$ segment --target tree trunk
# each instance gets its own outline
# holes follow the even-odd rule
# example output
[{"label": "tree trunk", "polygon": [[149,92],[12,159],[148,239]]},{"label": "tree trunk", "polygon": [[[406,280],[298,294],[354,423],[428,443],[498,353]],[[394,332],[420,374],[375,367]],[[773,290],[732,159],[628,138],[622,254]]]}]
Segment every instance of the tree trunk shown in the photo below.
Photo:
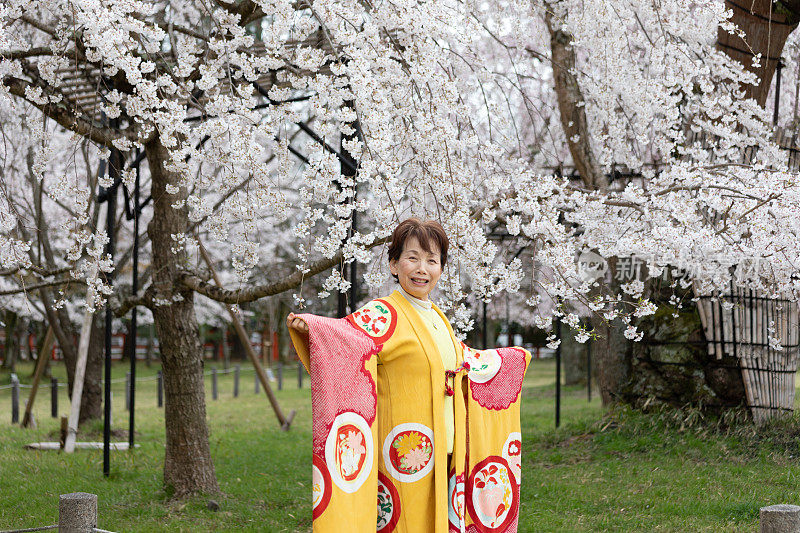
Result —
[{"label": "tree trunk", "polygon": [[573,38],[561,29],[557,20],[553,20],[553,9],[559,2],[549,2],[544,14],[550,37],[553,75],[561,122],[575,168],[586,186],[592,189],[605,189],[608,185],[608,180],[599,165],[591,145],[587,118],[585,112],[584,99],[578,81],[573,72],[576,66],[576,58],[575,49],[569,44]]},{"label": "tree trunk", "polygon": [[6,310],[4,319],[5,323],[5,334],[4,355],[3,368],[8,369],[12,372],[15,372],[18,353],[20,349],[18,335],[19,318],[17,314],[10,310]]},{"label": "tree trunk", "polygon": [[[277,340],[278,348],[278,362],[283,363],[288,361],[287,353],[288,351],[288,330],[284,327],[279,327],[278,330]],[[278,307],[278,312],[280,317],[284,317],[288,315],[289,309],[285,302],[283,300],[279,300]]]},{"label": "tree trunk", "polygon": [[169,154],[157,137],[145,146],[152,178],[153,217],[148,227],[148,234],[152,242],[153,282],[157,298],[170,303],[153,307],[154,322],[160,343],[164,383],[166,440],[164,480],[167,491],[178,497],[201,492],[218,492],[218,486],[210,452],[204,392],[203,365],[199,333],[193,303],[193,291],[180,290],[178,283],[178,267],[186,261],[185,250],[172,252],[176,244],[172,236],[186,231],[189,225],[186,207],[175,209],[173,204],[185,198],[184,189],[173,195],[167,192],[167,185],[177,185],[179,180],[177,175],[165,169]]},{"label": "tree trunk", "polygon": [[622,392],[630,381],[632,356],[632,343],[622,335],[623,326],[618,320],[607,324],[599,315],[593,315],[592,319],[594,330],[598,336],[592,340],[593,363],[597,364],[596,377],[596,383],[601,395],[603,405],[608,405],[623,399]]},{"label": "tree trunk", "polygon": [[[667,302],[674,290],[666,283],[660,283],[655,280],[648,283],[652,288],[651,300],[660,304],[656,314],[641,320],[636,325],[644,335],[644,340],[633,345],[630,380],[619,392],[625,402],[638,407],[645,405],[664,404],[679,408],[688,405],[718,414],[729,409],[746,405],[745,390],[738,358],[727,356],[721,359],[709,354],[707,341],[696,305],[686,305],[680,310]],[[681,294],[683,302],[691,299],[691,292]]]},{"label": "tree trunk", "polygon": [[154,347],[154,338],[153,340],[154,332],[154,324],[147,325],[147,337],[146,352],[145,361],[148,368],[151,366],[151,362],[153,357]]},{"label": "tree trunk", "polygon": [[[759,78],[758,85],[746,85],[742,87],[746,97],[754,98],[760,106],[764,107],[778,62],[788,37],[794,30],[800,20],[800,0],[786,0],[779,2],[768,0],[750,0],[746,2],[733,2],[726,0],[726,8],[733,11],[732,20],[745,34],[744,40],[736,34],[730,34],[722,29],[718,29],[717,47],[732,58],[738,60],[745,69],[756,74]],[[753,66],[753,55],[761,54],[760,66]]]},{"label": "tree trunk", "polygon": [[[102,403],[103,399],[103,390],[101,384],[101,377],[104,360],[105,339],[104,335],[105,327],[104,317],[102,313],[96,313],[93,317],[88,350],[79,418],[79,425],[89,420],[100,419],[103,415]],[[74,363],[72,371],[74,376]],[[70,380],[70,392],[72,386]]]},{"label": "tree trunk", "polygon": [[564,373],[564,381],[565,385],[585,385],[587,380],[587,374],[588,350],[591,348],[589,343],[580,343],[575,340],[575,335],[566,325],[562,326],[561,351]]},{"label": "tree trunk", "polygon": [[[79,418],[79,425],[87,421],[102,418],[102,389],[100,384],[103,361],[103,352],[104,346],[102,314],[98,313],[94,315],[84,379],[84,385]],[[52,293],[47,290],[42,290],[41,294],[48,318],[48,322],[53,328],[60,349],[63,356],[67,375],[68,392],[71,399],[77,358],[77,333],[64,308],[56,310],[52,307]]]},{"label": "tree trunk", "polygon": [[39,363],[39,357],[42,356],[46,358],[45,366],[42,372],[42,376],[49,377],[50,359],[50,352],[44,353],[41,352],[45,340],[47,336],[47,331],[48,327],[46,322],[43,328],[36,328],[42,330],[37,334],[36,343],[36,350],[35,356],[30,359],[35,360],[36,364],[29,376],[32,380],[36,373],[36,368]]},{"label": "tree trunk", "polygon": [[243,351],[237,337],[233,337],[232,342],[230,339],[228,326],[227,327],[222,328],[222,343],[223,363],[223,367],[227,369],[230,365],[231,355],[231,351],[237,351],[240,353]]}]

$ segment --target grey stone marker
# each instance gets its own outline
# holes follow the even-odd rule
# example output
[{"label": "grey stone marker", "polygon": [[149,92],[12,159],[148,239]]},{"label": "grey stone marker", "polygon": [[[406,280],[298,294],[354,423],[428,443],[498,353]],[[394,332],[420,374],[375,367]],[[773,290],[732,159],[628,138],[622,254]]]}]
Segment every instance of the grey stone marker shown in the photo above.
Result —
[{"label": "grey stone marker", "polygon": [[760,533],[800,533],[800,506],[784,504],[771,505],[760,509]]},{"label": "grey stone marker", "polygon": [[11,413],[11,423],[15,424],[19,423],[19,397],[20,383],[18,378],[16,374],[12,373],[10,377],[11,381],[11,396],[12,400]]},{"label": "grey stone marker", "polygon": [[213,401],[218,399],[218,378],[217,371],[216,367],[212,367],[212,397]]},{"label": "grey stone marker", "polygon": [[91,533],[97,525],[97,495],[88,493],[79,492],[60,495],[59,502],[59,520],[58,529],[59,533]]}]

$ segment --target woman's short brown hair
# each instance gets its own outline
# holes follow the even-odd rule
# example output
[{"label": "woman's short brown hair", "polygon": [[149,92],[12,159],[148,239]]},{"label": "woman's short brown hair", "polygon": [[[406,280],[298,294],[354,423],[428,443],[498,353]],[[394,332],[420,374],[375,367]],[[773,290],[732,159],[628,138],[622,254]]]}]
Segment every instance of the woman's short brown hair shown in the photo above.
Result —
[{"label": "woman's short brown hair", "polygon": [[441,265],[443,269],[447,260],[447,256],[449,245],[449,240],[443,228],[440,223],[434,220],[429,220],[423,221],[416,217],[412,217],[401,222],[393,231],[391,243],[388,250],[389,261],[397,261],[400,257],[406,241],[410,238],[416,238],[423,250],[428,253],[432,253],[432,242],[439,248]]}]

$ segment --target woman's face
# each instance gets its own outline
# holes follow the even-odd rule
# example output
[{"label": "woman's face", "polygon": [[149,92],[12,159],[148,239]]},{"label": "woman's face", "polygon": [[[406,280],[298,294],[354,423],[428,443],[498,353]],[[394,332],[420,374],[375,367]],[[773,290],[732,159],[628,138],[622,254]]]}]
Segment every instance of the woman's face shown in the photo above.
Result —
[{"label": "woman's face", "polygon": [[431,243],[432,252],[425,252],[415,237],[411,237],[405,241],[404,246],[399,259],[390,261],[390,270],[392,274],[397,276],[401,287],[409,294],[421,300],[427,300],[429,295],[439,280],[442,270],[440,251],[435,243]]}]

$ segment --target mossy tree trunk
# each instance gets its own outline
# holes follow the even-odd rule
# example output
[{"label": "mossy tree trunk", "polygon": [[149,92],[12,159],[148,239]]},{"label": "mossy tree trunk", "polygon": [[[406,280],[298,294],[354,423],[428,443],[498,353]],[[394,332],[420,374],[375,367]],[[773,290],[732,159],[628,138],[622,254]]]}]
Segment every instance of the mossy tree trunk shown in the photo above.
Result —
[{"label": "mossy tree trunk", "polygon": [[726,410],[747,405],[739,359],[727,356],[721,359],[709,354],[706,340],[697,307],[691,301],[691,291],[679,295],[684,303],[682,308],[666,303],[673,290],[668,287],[656,284],[650,297],[661,304],[655,315],[640,320],[636,327],[645,334],[642,342],[630,343],[630,371],[627,382],[619,389],[619,400],[637,407],[656,404],[668,405],[679,408],[688,406],[719,414]]}]

